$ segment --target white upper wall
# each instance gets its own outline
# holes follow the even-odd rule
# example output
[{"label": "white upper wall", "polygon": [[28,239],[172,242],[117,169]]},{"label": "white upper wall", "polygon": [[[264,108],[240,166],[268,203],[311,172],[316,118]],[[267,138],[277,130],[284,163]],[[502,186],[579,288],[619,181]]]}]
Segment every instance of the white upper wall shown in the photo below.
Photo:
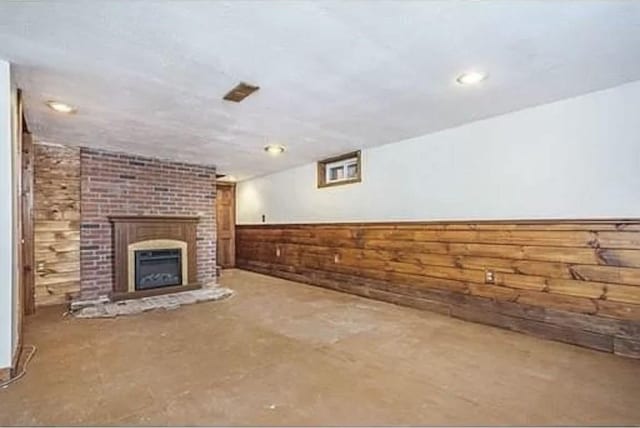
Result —
[{"label": "white upper wall", "polygon": [[13,328],[13,259],[14,255],[13,244],[13,189],[12,166],[13,151],[12,144],[11,107],[11,88],[10,67],[9,63],[0,60],[0,206],[3,206],[0,210],[0,368],[5,368],[11,366],[12,360],[14,339]]},{"label": "white upper wall", "polygon": [[[14,64],[14,77],[24,91],[28,123],[36,139],[205,164],[215,163],[218,171],[242,179],[280,171],[357,147],[373,147],[446,129],[463,124],[615,86],[640,79],[640,1],[611,0],[499,1],[393,1],[174,1],[140,0],[132,1],[0,1],[0,55]],[[224,101],[221,97],[241,80],[262,87],[240,104]],[[475,68],[490,73],[480,88],[463,87],[454,82],[458,74]],[[43,101],[56,99],[78,106],[78,113],[68,120],[52,114]],[[281,143],[290,149],[286,157],[265,162],[262,148],[266,143]]]},{"label": "white upper wall", "polygon": [[264,213],[267,223],[412,220],[435,220],[640,217],[640,80],[610,89],[527,109],[431,134],[363,151],[363,183],[316,189],[316,164],[310,164],[239,183],[237,191],[238,224],[260,223]]},{"label": "white upper wall", "polygon": [[22,112],[19,105],[18,91],[14,77],[14,69],[12,63],[10,66],[10,106],[11,130],[12,137],[11,144],[12,166],[12,200],[9,204],[13,211],[12,222],[12,237],[13,241],[12,246],[13,251],[12,276],[12,282],[13,286],[12,295],[12,355],[19,351],[19,346],[22,318],[21,268],[22,261],[22,257],[21,253],[22,247],[20,240],[22,236],[22,225],[20,199],[21,199],[20,190],[22,186],[22,135],[21,116]]}]

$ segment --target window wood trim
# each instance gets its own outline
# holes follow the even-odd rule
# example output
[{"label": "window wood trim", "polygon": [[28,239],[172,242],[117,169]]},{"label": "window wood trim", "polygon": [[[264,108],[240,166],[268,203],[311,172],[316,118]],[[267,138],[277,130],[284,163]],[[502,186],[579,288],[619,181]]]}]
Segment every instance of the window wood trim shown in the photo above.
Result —
[{"label": "window wood trim", "polygon": [[[325,159],[317,162],[317,187],[322,188],[342,185],[356,183],[362,181],[362,165],[361,150],[355,151]],[[332,163],[346,160],[352,158],[356,158],[357,166],[357,174],[355,178],[331,182],[327,182],[326,177],[326,166]]]}]

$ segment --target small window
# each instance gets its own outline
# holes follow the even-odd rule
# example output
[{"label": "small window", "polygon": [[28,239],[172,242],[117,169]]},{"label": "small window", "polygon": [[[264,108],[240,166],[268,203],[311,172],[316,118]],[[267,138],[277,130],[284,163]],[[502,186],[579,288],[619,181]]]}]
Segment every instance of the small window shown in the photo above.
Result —
[{"label": "small window", "polygon": [[337,185],[353,183],[361,181],[361,155],[360,151],[356,151],[327,159],[318,162],[317,175],[317,184],[319,188]]}]

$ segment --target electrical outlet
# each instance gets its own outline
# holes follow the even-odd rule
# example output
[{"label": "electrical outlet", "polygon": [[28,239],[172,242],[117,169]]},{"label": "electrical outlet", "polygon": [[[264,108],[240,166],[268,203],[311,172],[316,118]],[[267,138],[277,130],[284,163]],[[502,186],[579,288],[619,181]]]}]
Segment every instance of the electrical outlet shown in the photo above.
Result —
[{"label": "electrical outlet", "polygon": [[280,247],[276,247],[276,257],[280,257],[281,255],[281,251]]},{"label": "electrical outlet", "polygon": [[335,255],[334,253],[334,263],[336,263],[336,264],[340,262],[340,256],[337,252]]},{"label": "electrical outlet", "polygon": [[488,284],[495,284],[496,282],[495,270],[486,269],[485,270],[485,283]]},{"label": "electrical outlet", "polygon": [[261,219],[262,223],[265,223],[266,221],[266,215],[264,214],[262,214]]}]

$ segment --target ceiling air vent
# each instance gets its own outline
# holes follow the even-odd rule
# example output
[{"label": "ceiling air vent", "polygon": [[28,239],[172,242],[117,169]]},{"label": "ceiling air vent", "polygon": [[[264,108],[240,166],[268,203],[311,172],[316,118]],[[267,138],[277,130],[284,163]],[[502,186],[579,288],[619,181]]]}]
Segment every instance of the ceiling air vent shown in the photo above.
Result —
[{"label": "ceiling air vent", "polygon": [[241,82],[230,91],[223,97],[224,100],[236,102],[240,102],[253,93],[259,89],[259,86],[255,86],[247,84],[248,83]]}]

